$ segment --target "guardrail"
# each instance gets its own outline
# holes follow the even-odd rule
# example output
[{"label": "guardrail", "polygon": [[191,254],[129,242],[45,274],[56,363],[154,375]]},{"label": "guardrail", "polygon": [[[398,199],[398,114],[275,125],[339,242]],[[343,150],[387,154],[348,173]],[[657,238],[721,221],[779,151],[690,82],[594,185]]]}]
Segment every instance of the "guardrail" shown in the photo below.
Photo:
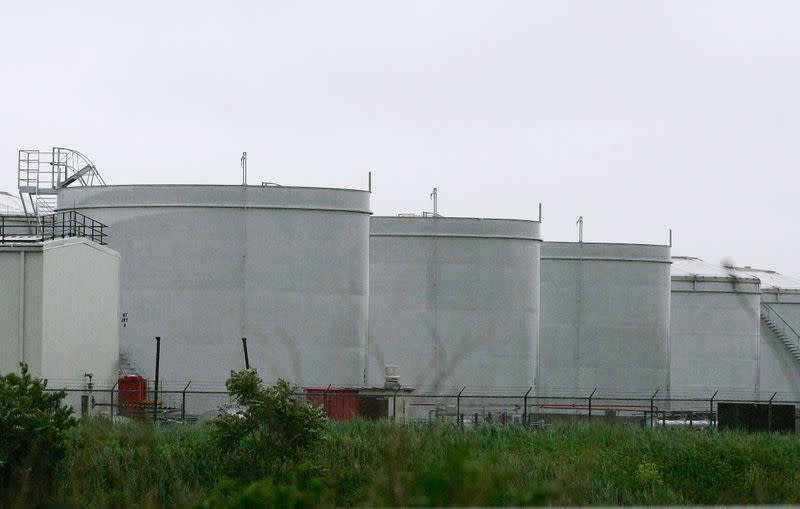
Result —
[{"label": "guardrail", "polygon": [[106,240],[108,236],[106,232],[107,225],[95,220],[76,211],[72,210],[37,217],[31,216],[8,216],[0,215],[0,243],[4,244],[11,243],[39,243],[60,238],[84,237],[102,245],[107,245]]}]

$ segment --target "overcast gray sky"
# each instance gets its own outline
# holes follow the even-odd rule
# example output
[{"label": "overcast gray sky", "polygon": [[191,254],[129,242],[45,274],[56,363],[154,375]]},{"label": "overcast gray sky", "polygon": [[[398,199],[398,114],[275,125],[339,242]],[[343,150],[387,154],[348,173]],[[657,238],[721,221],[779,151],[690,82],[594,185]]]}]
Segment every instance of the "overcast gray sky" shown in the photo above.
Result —
[{"label": "overcast gray sky", "polygon": [[0,0],[0,189],[15,192],[17,149],[71,146],[90,156],[109,183],[240,183],[239,156],[248,151],[250,183],[366,188],[368,170],[374,173],[373,211],[378,215],[430,210],[430,188],[440,188],[440,213],[453,216],[537,218],[537,203],[544,205],[543,235],[549,240],[576,240],[578,215],[585,216],[585,241],[666,243],[670,226],[676,235],[673,253],[762,267],[800,276],[800,176],[800,1],[533,1],[125,2],[28,2]]}]

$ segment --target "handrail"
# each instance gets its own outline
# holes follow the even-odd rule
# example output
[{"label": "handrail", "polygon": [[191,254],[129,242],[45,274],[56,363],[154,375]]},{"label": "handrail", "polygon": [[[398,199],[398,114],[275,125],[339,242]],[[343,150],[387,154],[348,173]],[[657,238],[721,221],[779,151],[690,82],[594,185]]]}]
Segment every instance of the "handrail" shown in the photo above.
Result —
[{"label": "handrail", "polygon": [[795,336],[800,343],[800,334],[782,317],[768,304],[762,301],[761,303],[761,307],[766,309],[770,313],[776,316],[784,326],[788,328]]},{"label": "handrail", "polygon": [[[39,243],[60,238],[66,238],[81,237],[86,238],[105,246],[108,235],[105,230],[108,226],[75,210],[68,210],[34,218],[30,216],[0,216],[0,244],[7,243]],[[33,218],[36,222],[29,222]]]}]

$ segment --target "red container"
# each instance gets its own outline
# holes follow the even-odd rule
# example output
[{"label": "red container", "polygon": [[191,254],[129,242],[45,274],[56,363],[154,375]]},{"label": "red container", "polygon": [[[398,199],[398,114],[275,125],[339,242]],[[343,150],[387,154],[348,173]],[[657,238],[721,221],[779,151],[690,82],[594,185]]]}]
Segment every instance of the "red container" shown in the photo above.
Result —
[{"label": "red container", "polygon": [[118,404],[120,413],[125,414],[131,414],[142,413],[144,403],[147,399],[147,380],[139,375],[120,375],[118,379]]},{"label": "red container", "polygon": [[312,405],[323,408],[327,416],[332,420],[341,421],[353,419],[359,415],[359,397],[357,389],[337,388],[306,388],[305,393],[307,401]]}]

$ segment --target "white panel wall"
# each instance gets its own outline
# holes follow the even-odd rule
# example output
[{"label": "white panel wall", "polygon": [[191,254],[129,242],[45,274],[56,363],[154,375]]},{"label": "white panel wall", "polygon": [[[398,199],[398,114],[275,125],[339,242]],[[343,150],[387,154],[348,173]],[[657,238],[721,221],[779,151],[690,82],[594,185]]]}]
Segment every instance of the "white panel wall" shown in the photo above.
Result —
[{"label": "white panel wall", "polygon": [[119,274],[120,256],[110,249],[91,242],[73,240],[62,243],[58,241],[47,243],[44,248],[42,304],[42,372],[46,373],[52,385],[65,381],[84,379],[84,373],[92,373],[96,382],[105,381],[113,384],[118,372],[119,340]]},{"label": "white panel wall", "polygon": [[[26,362],[34,375],[48,378],[50,388],[82,386],[84,372],[93,373],[97,387],[111,388],[117,375],[119,321],[119,255],[112,250],[82,239],[65,239],[47,242],[44,246],[2,247],[0,251],[0,310],[0,367],[3,373],[17,370],[19,361]],[[80,394],[72,392],[67,402],[77,408]],[[23,332],[23,353],[20,357],[20,324]],[[25,315],[20,321],[20,311]]]}]

